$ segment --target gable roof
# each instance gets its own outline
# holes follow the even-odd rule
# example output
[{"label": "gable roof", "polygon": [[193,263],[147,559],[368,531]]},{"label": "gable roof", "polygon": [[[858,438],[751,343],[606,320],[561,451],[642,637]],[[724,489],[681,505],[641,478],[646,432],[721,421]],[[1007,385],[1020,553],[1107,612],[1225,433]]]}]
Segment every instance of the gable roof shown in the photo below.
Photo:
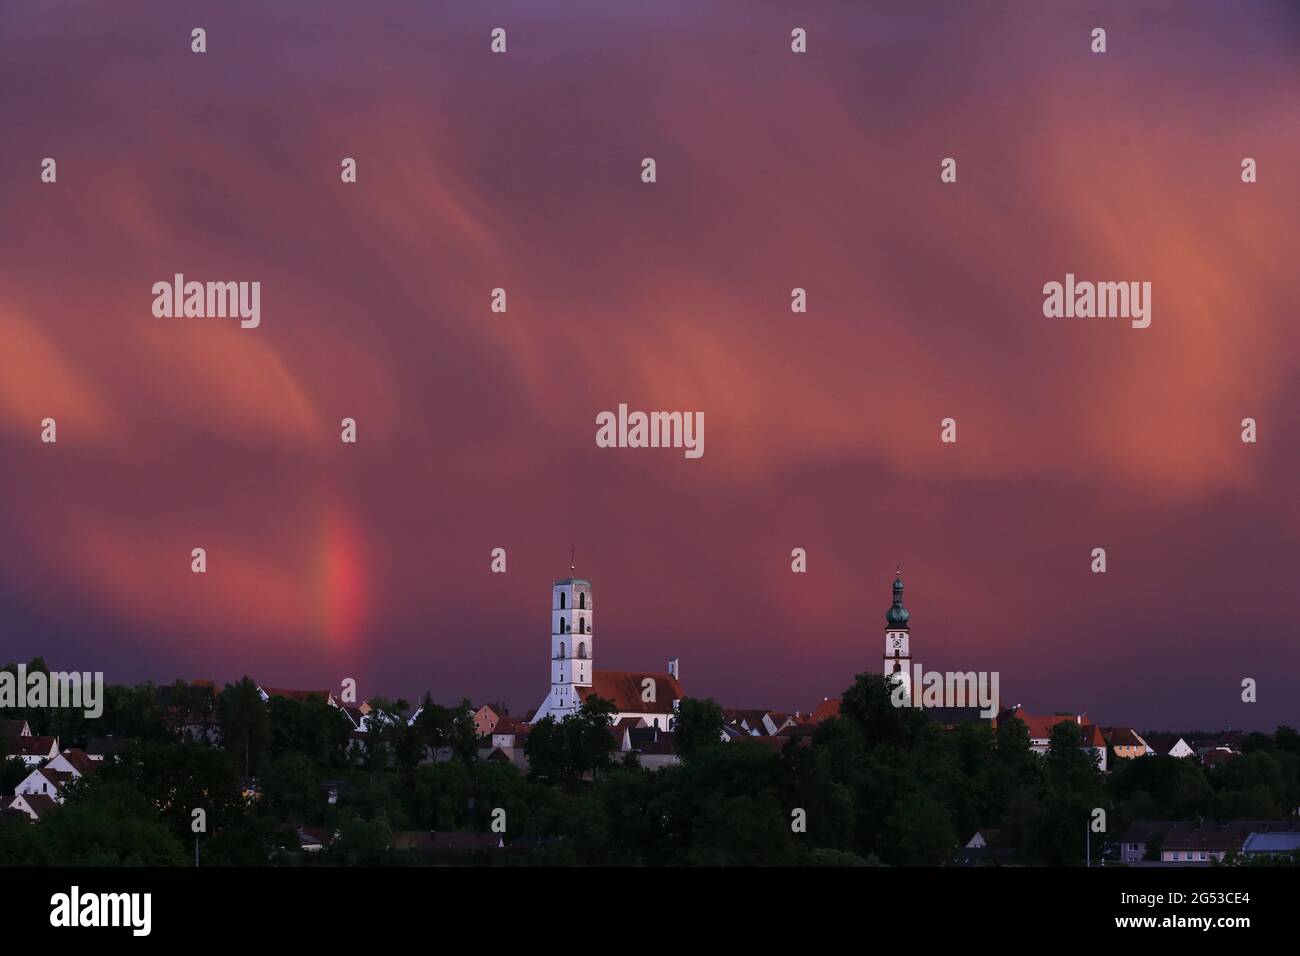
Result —
[{"label": "gable roof", "polygon": [[37,771],[43,776],[52,783],[56,791],[60,789],[67,783],[76,777],[70,771],[53,770],[45,767]]},{"label": "gable roof", "polygon": [[0,736],[9,737],[30,736],[30,728],[28,722],[24,719],[6,719],[0,721]]},{"label": "gable roof", "polygon": [[1179,742],[1187,743],[1182,735],[1175,733],[1158,732],[1160,733],[1143,733],[1143,737],[1151,748],[1159,755],[1168,755]]},{"label": "gable roof", "polygon": [[[634,713],[673,714],[673,702],[686,697],[678,680],[667,673],[593,670],[591,687],[578,688],[578,693],[584,702],[591,694],[613,701],[619,712]],[[645,679],[654,680],[655,701],[642,700],[642,686]]]},{"label": "gable roof", "polygon": [[50,756],[58,751],[58,738],[53,736],[20,736],[7,738],[5,742],[6,752],[9,756]]},{"label": "gable roof", "polygon": [[1124,727],[1107,727],[1102,728],[1104,735],[1111,747],[1142,747],[1145,742],[1133,729]]},{"label": "gable roof", "polygon": [[46,815],[58,806],[57,802],[50,796],[42,794],[22,794],[14,798],[15,803],[20,797],[31,809],[38,820]]},{"label": "gable roof", "polygon": [[74,769],[79,774],[84,775],[92,773],[98,769],[99,762],[94,760],[82,750],[74,748],[69,748],[60,754]]},{"label": "gable roof", "polygon": [[1100,749],[1105,748],[1106,742],[1100,728],[1097,725],[1089,723],[1083,725],[1081,729],[1082,733],[1083,746],[1087,747]]},{"label": "gable roof", "polygon": [[492,736],[499,735],[523,735],[527,733],[527,729],[522,721],[508,717],[501,717],[496,724],[492,732]]}]

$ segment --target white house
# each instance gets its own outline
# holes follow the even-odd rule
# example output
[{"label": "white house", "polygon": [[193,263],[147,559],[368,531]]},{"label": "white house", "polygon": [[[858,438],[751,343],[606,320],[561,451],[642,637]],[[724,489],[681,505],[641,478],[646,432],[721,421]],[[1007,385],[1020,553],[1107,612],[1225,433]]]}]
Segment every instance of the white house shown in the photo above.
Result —
[{"label": "white house", "polygon": [[9,810],[26,814],[33,821],[38,821],[52,810],[58,804],[48,796],[32,794],[17,794],[12,798],[0,798],[0,811]]},{"label": "white house", "polygon": [[90,756],[77,748],[69,748],[57,755],[46,764],[43,769],[65,772],[71,774],[74,779],[93,772],[98,768],[98,762]]},{"label": "white house", "polygon": [[70,780],[75,779],[72,773],[65,771],[52,770],[46,767],[42,767],[33,771],[15,787],[15,796],[22,795],[32,795],[48,797],[58,804],[64,800],[60,791]]}]

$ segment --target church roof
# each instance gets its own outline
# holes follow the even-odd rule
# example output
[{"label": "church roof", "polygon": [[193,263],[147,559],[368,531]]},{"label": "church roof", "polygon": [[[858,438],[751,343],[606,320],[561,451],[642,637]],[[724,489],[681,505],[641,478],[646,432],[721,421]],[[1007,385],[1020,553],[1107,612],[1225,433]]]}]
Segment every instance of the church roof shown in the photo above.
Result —
[{"label": "church roof", "polygon": [[[611,671],[595,669],[592,674],[592,684],[590,688],[580,688],[579,692],[583,700],[593,694],[602,698],[612,700],[620,713],[636,713],[669,714],[673,712],[673,701],[686,697],[678,680],[667,673]],[[655,701],[642,700],[643,681],[648,678],[654,681]]]},{"label": "church roof", "polygon": [[591,583],[589,580],[573,577],[565,579],[554,581],[555,586],[566,585],[579,585],[591,587]]}]

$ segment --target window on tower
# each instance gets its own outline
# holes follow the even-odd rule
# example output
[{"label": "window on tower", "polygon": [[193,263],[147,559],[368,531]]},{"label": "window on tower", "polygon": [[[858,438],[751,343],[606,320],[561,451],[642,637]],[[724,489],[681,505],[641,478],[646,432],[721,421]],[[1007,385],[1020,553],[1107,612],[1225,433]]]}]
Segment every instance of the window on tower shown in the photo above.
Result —
[{"label": "window on tower", "polygon": [[564,592],[560,592],[559,599],[559,605],[560,609],[565,609],[566,605],[566,596]]},{"label": "window on tower", "polygon": [[585,592],[579,594],[579,609],[586,609],[586,597]]},{"label": "window on tower", "polygon": [[564,658],[565,652],[566,647],[565,642],[561,642],[560,647],[560,658]]},{"label": "window on tower", "polygon": [[578,657],[582,659],[586,659],[586,647],[585,643],[580,643],[578,649]]}]

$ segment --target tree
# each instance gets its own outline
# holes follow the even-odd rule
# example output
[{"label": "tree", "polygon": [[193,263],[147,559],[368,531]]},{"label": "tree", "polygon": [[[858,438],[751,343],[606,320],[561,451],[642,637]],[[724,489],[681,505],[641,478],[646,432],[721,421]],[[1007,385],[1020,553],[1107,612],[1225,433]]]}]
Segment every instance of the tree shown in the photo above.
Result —
[{"label": "tree", "polygon": [[270,734],[270,753],[274,758],[290,754],[300,754],[319,766],[343,766],[352,725],[342,711],[315,697],[299,700],[276,696],[267,703]]},{"label": "tree", "polygon": [[611,755],[616,747],[615,742],[609,731],[616,708],[614,702],[591,694],[575,713],[568,715],[561,724],[567,752],[570,771],[580,778],[590,771],[594,779],[602,769],[609,765]]},{"label": "tree", "polygon": [[869,744],[893,744],[903,746],[910,745],[930,722],[919,708],[897,705],[894,701],[894,679],[871,673],[864,673],[856,676],[854,684],[843,693],[841,703],[841,716],[857,724]]},{"label": "tree", "polygon": [[704,747],[720,744],[724,717],[721,707],[710,698],[700,699],[687,697],[679,702],[674,724],[676,752],[684,759],[689,759],[692,754]]},{"label": "tree", "polygon": [[261,769],[270,750],[271,728],[268,711],[254,682],[246,676],[234,685],[226,685],[217,702],[217,712],[221,724],[223,745],[232,755],[243,776],[252,776]]}]

